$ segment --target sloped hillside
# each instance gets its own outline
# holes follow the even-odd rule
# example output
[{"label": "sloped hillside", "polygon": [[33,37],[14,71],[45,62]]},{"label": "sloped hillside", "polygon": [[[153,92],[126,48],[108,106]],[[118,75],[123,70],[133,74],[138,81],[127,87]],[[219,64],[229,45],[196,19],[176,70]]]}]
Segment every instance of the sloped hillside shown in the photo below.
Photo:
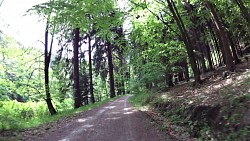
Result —
[{"label": "sloped hillside", "polygon": [[[185,82],[174,87],[164,92],[159,93],[157,92],[152,92],[145,97],[140,101],[142,106],[147,106],[147,110],[145,110],[161,127],[163,129],[169,134],[180,140],[195,140],[199,139],[204,140],[249,140],[250,122],[250,69],[250,62],[245,61],[245,62],[238,65],[236,71],[233,73],[229,73],[226,77],[225,72],[225,68],[221,68],[212,73],[203,75],[204,82],[200,85],[195,87],[192,86],[192,82]],[[132,100],[133,103],[135,101],[141,96],[137,95]]]}]

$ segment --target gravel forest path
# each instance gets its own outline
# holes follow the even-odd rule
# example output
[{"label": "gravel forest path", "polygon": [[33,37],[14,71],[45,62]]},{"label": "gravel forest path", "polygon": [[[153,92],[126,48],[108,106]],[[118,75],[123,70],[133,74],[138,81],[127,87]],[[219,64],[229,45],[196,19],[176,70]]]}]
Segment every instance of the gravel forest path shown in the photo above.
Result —
[{"label": "gravel forest path", "polygon": [[82,113],[69,122],[61,123],[56,129],[52,130],[48,130],[45,134],[31,138],[29,138],[30,140],[43,141],[167,141],[171,140],[170,137],[156,129],[150,122],[149,117],[145,114],[132,107],[128,100],[130,96],[124,96],[112,102],[110,102],[100,107]]}]

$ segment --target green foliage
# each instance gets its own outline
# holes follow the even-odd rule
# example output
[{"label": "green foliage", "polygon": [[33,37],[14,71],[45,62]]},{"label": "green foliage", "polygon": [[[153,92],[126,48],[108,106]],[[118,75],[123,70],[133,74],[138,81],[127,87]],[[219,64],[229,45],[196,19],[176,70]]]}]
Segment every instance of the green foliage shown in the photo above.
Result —
[{"label": "green foliage", "polygon": [[163,67],[161,63],[148,63],[142,66],[142,71],[141,73],[142,77],[141,79],[142,83],[158,83],[164,81],[164,76],[166,71],[165,70],[164,65]]},{"label": "green foliage", "polygon": [[28,121],[40,118],[44,116],[48,116],[49,114],[45,102],[30,102],[22,103],[15,101],[1,101],[0,104],[0,122],[1,120],[0,130],[4,130],[17,129],[25,124],[27,124]]},{"label": "green foliage", "polygon": [[143,90],[139,92],[134,94],[131,98],[130,100],[133,105],[139,108],[147,105],[146,101],[155,95],[153,95],[153,94],[146,91],[147,90]]},{"label": "green foliage", "polygon": [[3,36],[3,38],[0,42],[0,76],[1,74],[0,81],[0,100],[15,99],[22,101],[26,101],[31,99],[35,100],[39,99],[39,95],[43,92],[42,79],[43,75],[41,70],[42,64],[41,60],[42,55],[41,51],[37,49],[33,49],[24,47],[17,42],[11,37]]},{"label": "green foliage", "polygon": [[44,101],[40,102],[30,102],[22,103],[15,101],[1,101],[0,104],[0,131],[9,130],[18,130],[26,128],[36,127],[42,124],[43,124],[64,118],[69,117],[78,113],[98,107],[110,101],[116,100],[116,99],[121,97],[117,97],[112,99],[107,99],[103,101],[93,104],[81,107],[77,109],[73,109],[73,100],[71,99],[65,99],[63,103],[58,104],[60,103],[55,104],[58,111],[58,114],[54,116],[50,116],[50,115],[47,109],[46,104]]}]

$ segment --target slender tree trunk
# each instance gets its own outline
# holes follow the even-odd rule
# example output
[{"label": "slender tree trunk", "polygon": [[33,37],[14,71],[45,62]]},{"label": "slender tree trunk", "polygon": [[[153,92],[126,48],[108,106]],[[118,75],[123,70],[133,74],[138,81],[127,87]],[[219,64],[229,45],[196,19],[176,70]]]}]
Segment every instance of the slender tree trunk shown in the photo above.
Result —
[{"label": "slender tree trunk", "polygon": [[225,56],[226,54],[224,50],[222,39],[220,35],[218,30],[216,28],[215,33],[216,36],[215,41],[217,41],[217,46],[218,44],[217,48],[218,54],[220,58],[221,67],[223,64],[226,64],[226,57]]},{"label": "slender tree trunk", "polygon": [[[124,83],[125,79],[123,72],[124,73],[125,72],[124,68],[125,60],[123,56],[123,52],[124,52],[122,48],[119,54],[119,58],[120,60],[119,64],[120,62],[119,66],[121,70],[119,73],[120,83],[120,90],[122,94],[125,94],[125,81]],[[125,46],[126,45],[122,46],[125,47]]]},{"label": "slender tree trunk", "polygon": [[222,66],[223,57],[222,59],[220,52],[219,44],[216,37],[215,36],[214,32],[213,32],[211,24],[209,24],[209,27],[212,38],[213,44],[214,42],[214,46],[215,52],[217,57],[216,58],[218,65],[218,66]]},{"label": "slender tree trunk", "polygon": [[89,54],[89,76],[90,82],[89,86],[90,84],[90,88],[91,102],[94,103],[95,103],[94,92],[93,83],[92,68],[92,58],[91,54],[92,56],[91,51],[92,53],[91,44],[91,39],[90,35],[88,36],[89,42],[88,50]]},{"label": "slender tree trunk", "polygon": [[240,45],[239,41],[240,43],[239,39],[236,39],[237,45],[237,50],[241,58],[242,56],[243,58],[243,53],[241,48]]},{"label": "slender tree trunk", "polygon": [[187,52],[191,66],[192,70],[193,70],[195,81],[195,83],[201,83],[200,74],[199,70],[196,64],[196,62],[194,56],[195,56],[193,51],[194,49],[192,45],[189,37],[186,30],[182,20],[173,1],[171,0],[167,0],[169,9],[172,14],[173,14],[173,18],[174,18],[180,31],[182,35],[183,40],[186,47]]},{"label": "slender tree trunk", "polygon": [[205,47],[207,53],[207,57],[209,65],[209,70],[212,71],[214,70],[213,61],[212,60],[210,46],[208,45],[203,46]]},{"label": "slender tree trunk", "polygon": [[122,90],[122,94],[124,95],[126,93],[125,90],[126,92],[125,87],[125,81],[124,83],[125,79],[123,75],[122,76],[122,84],[121,82]]},{"label": "slender tree trunk", "polygon": [[234,61],[231,50],[230,51],[230,47],[228,39],[227,40],[228,36],[227,33],[224,28],[222,24],[222,22],[219,17],[214,6],[210,1],[206,0],[205,3],[207,7],[210,11],[213,19],[215,23],[216,27],[219,32],[220,36],[222,40],[223,46],[222,46],[224,51],[223,52],[224,56],[225,54],[225,62],[227,67],[229,71],[234,71],[235,67]]},{"label": "slender tree trunk", "polygon": [[110,84],[110,98],[116,97],[115,96],[115,89],[114,84],[115,86],[114,82],[114,78],[113,65],[112,50],[112,46],[108,40],[107,42],[108,56],[108,64],[109,70]]},{"label": "slender tree trunk", "polygon": [[201,40],[202,39],[198,38],[202,36],[201,28],[202,28],[200,24],[199,26],[198,20],[199,18],[195,15],[191,13],[195,11],[194,10],[193,6],[189,1],[183,0],[184,1],[184,5],[186,10],[189,15],[191,21],[194,25],[198,25],[194,27],[191,27],[189,30],[189,34],[191,35],[190,40],[193,44],[192,44],[195,50],[198,51],[199,55],[197,59],[200,64],[203,73],[207,71],[206,64],[204,56],[204,52],[203,45],[201,42]]},{"label": "slender tree trunk", "polygon": [[[214,63],[211,53],[212,51],[211,50],[208,42],[204,42],[203,44],[204,52],[206,53],[204,53],[207,59],[209,67],[209,71],[213,71],[214,69],[214,65],[213,61]],[[203,35],[204,37],[206,33],[205,34],[206,30],[204,26],[203,26],[201,30],[201,31]]]},{"label": "slender tree trunk", "polygon": [[51,115],[55,115],[57,113],[52,103],[51,94],[50,95],[49,84],[49,66],[51,57],[52,45],[53,39],[52,39],[50,47],[50,49],[48,52],[48,33],[49,35],[48,31],[49,25],[48,20],[46,24],[45,39],[45,48],[44,52],[45,60],[45,65],[44,69],[45,77],[45,86],[46,98],[45,100],[47,104],[49,111]]},{"label": "slender tree trunk", "polygon": [[88,86],[88,81],[87,74],[85,74],[84,77],[84,85],[83,83],[84,86],[83,99],[85,105],[88,105],[89,104],[88,97],[88,91],[89,93]]},{"label": "slender tree trunk", "polygon": [[80,30],[81,29],[78,28],[74,29],[74,39],[73,41],[74,61],[73,60],[74,66],[73,76],[74,84],[74,108],[80,108],[78,107],[82,106],[81,100],[81,96],[79,84],[79,57],[78,59],[79,50],[80,34]]},{"label": "slender tree trunk", "polygon": [[[127,85],[126,91],[127,89],[126,93],[129,94],[130,94],[129,85],[129,81],[131,78],[131,66],[128,67],[128,73],[127,71],[125,78],[126,76],[126,87]],[[132,77],[133,79],[133,76]]]},{"label": "slender tree trunk", "polygon": [[184,71],[185,80],[187,81],[191,80],[189,78],[189,72],[187,60],[185,59],[183,63]]},{"label": "slender tree trunk", "polygon": [[121,81],[119,77],[120,76],[116,77],[115,82],[116,82],[116,86],[115,86],[117,90],[117,95],[121,95],[121,82],[119,81]]},{"label": "slender tree trunk", "polygon": [[239,60],[238,55],[236,49],[236,45],[233,40],[233,36],[229,31],[228,33],[229,37],[228,41],[229,40],[231,47],[232,51],[235,64],[239,64],[240,62],[240,58]]},{"label": "slender tree trunk", "polygon": [[219,31],[216,27],[216,22],[215,24],[214,20],[211,19],[211,22],[209,22],[210,32],[212,35],[214,42],[216,46],[216,50],[220,61],[219,64],[219,66],[223,66],[221,65],[226,64],[225,61],[225,56],[223,44],[222,39],[220,35]]},{"label": "slender tree trunk", "polygon": [[203,48],[200,47],[204,47],[200,44],[198,45],[200,45],[199,49],[198,49],[200,54],[199,59],[201,63],[202,72],[205,73],[207,72],[206,62],[205,61],[205,57],[203,52]]}]

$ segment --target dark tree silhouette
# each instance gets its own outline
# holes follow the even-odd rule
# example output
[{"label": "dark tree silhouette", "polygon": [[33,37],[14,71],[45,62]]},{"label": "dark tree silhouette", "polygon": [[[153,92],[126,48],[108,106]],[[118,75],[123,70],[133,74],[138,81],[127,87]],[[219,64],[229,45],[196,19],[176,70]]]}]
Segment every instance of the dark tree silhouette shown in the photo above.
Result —
[{"label": "dark tree silhouette", "polygon": [[45,48],[44,52],[45,60],[44,71],[45,77],[44,81],[45,79],[45,87],[46,99],[45,99],[49,110],[51,115],[53,115],[57,113],[52,103],[51,96],[49,88],[49,66],[51,58],[51,54],[53,41],[53,36],[52,38],[50,46],[50,49],[48,50],[49,45],[48,44],[48,37],[49,33],[48,29],[49,28],[49,24],[48,20],[46,24],[45,37]]},{"label": "dark tree silhouette", "polygon": [[74,100],[75,100],[74,104],[74,108],[80,108],[78,107],[82,106],[81,100],[81,96],[79,84],[79,57],[78,59],[79,50],[80,34],[80,30],[81,29],[77,28],[75,29],[74,30],[74,37],[73,44],[74,56],[73,60],[74,66],[73,72],[74,88]]}]

